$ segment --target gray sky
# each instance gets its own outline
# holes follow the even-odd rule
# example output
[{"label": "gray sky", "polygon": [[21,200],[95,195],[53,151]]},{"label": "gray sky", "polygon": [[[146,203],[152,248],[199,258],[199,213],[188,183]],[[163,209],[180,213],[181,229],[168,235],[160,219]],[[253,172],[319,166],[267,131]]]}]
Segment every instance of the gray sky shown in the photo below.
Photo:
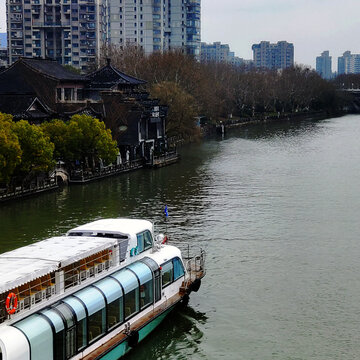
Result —
[{"label": "gray sky", "polygon": [[274,42],[285,40],[294,44],[295,62],[315,67],[316,56],[320,55],[322,51],[329,50],[332,57],[333,70],[337,70],[337,57],[342,55],[344,51],[349,50],[353,53],[360,53],[360,0],[202,0],[202,41],[209,42],[219,41],[229,44],[231,49],[238,56],[248,59],[252,59],[251,45],[263,40]]},{"label": "gray sky", "polygon": [[[344,51],[349,50],[353,53],[360,53],[360,43],[359,39],[360,27],[360,0],[202,0],[202,41],[209,42],[219,41],[229,44],[231,49],[238,56],[248,59],[252,58],[251,45],[262,40],[273,42],[284,40],[294,43],[295,51],[295,59],[297,63],[310,65],[315,68],[315,59],[323,50],[329,50],[333,60],[333,71],[337,66],[337,59]],[[6,32],[5,15],[5,0],[0,0],[0,32]]]}]

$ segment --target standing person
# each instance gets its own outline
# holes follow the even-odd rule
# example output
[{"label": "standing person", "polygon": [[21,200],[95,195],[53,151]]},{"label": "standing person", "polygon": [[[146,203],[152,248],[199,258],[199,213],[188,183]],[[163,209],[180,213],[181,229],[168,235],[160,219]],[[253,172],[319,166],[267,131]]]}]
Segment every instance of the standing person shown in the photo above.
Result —
[{"label": "standing person", "polygon": [[126,165],[129,166],[129,163],[130,153],[129,149],[127,149],[126,154]]}]

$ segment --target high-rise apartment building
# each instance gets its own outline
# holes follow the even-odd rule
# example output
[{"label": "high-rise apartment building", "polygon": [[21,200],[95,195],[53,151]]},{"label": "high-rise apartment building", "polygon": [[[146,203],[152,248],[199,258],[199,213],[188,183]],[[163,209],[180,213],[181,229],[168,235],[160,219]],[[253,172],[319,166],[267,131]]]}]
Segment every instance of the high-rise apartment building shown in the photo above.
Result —
[{"label": "high-rise apartment building", "polygon": [[59,63],[72,65],[86,70],[90,64],[95,62],[101,43],[101,39],[105,39],[106,29],[103,21],[106,17],[106,7],[98,0],[7,0],[7,25],[9,64],[11,64],[20,57],[36,57],[56,59]]},{"label": "high-rise apartment building", "polygon": [[182,48],[189,54],[199,57],[200,53],[200,14],[201,0],[108,0],[108,22],[107,41],[112,44],[123,46],[130,44],[140,46],[147,54],[156,51],[164,51],[177,48]]},{"label": "high-rise apartment building", "polygon": [[156,51],[165,51],[170,49],[181,48],[187,53],[200,58],[200,14],[201,0],[52,0],[6,0],[9,60],[10,64],[17,60],[20,56],[50,58],[56,59],[59,63],[72,65],[86,71],[90,64],[94,63],[99,55],[102,44],[113,44],[118,46],[135,45],[140,46],[147,54]]},{"label": "high-rise apartment building", "polygon": [[201,45],[201,55],[200,57],[202,62],[227,62],[229,57],[230,52],[230,48],[228,44],[221,44],[221,42],[214,42],[213,44],[209,44],[202,42]]},{"label": "high-rise apartment building", "polygon": [[235,56],[234,52],[230,51],[230,48],[228,44],[221,44],[221,42],[214,42],[213,44],[209,44],[202,42],[201,45],[201,54],[200,56],[201,62],[226,62],[236,66],[243,66],[246,62],[245,60],[239,57]]},{"label": "high-rise apartment building", "polygon": [[342,57],[338,57],[338,73],[339,75],[344,74],[359,74],[360,72],[360,54],[351,54],[351,52],[349,51],[345,51]]},{"label": "high-rise apartment building", "polygon": [[259,68],[276,69],[283,69],[294,65],[294,48],[293,44],[285,41],[280,41],[275,44],[265,41],[263,41],[258,44],[254,44],[252,47],[253,53],[253,58],[255,67]]},{"label": "high-rise apartment building", "polygon": [[321,56],[316,57],[316,71],[322,78],[327,79],[331,79],[332,77],[332,58],[329,54],[329,51],[326,51],[322,52]]}]

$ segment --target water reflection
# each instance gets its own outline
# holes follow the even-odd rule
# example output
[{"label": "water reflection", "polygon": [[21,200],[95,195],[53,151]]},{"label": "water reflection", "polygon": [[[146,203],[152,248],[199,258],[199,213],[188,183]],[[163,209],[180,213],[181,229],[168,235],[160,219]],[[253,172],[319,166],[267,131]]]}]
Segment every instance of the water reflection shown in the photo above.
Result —
[{"label": "water reflection", "polygon": [[185,308],[178,307],[171,313],[168,316],[160,326],[156,328],[152,334],[143,341],[139,347],[135,349],[124,358],[127,360],[150,360],[187,359],[195,354],[200,359],[206,359],[207,357],[203,352],[200,345],[204,336],[203,332],[200,328],[207,322],[207,318],[206,314],[195,310],[189,306]]},{"label": "water reflection", "polygon": [[291,120],[284,122],[264,123],[253,125],[250,127],[242,127],[235,129],[230,130],[227,134],[226,138],[234,136],[252,140],[291,137],[302,136],[300,137],[306,136],[317,133],[322,129],[322,124],[328,120],[321,120],[317,121],[307,120],[298,121],[294,120]]},{"label": "water reflection", "polygon": [[211,178],[203,169],[211,154],[206,152],[202,147],[197,145],[184,150],[189,159],[169,167],[156,170],[145,169],[82,186],[71,186],[58,191],[10,203],[1,204],[0,209],[1,228],[0,239],[0,253],[52,236],[63,234],[71,228],[99,218],[118,217],[146,218],[156,223],[156,231],[165,231],[166,226],[164,222],[163,209],[167,203],[172,223],[168,228],[170,236],[176,237],[183,230],[208,206],[206,199],[209,185]]}]

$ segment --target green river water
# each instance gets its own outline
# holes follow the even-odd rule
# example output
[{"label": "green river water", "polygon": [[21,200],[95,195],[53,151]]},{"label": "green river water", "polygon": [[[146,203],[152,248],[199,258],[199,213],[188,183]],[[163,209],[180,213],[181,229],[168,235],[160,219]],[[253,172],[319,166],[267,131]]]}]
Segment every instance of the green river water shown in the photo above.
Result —
[{"label": "green river water", "polygon": [[[188,308],[171,314],[158,329],[126,358],[139,360],[166,359],[240,359],[248,360],[351,359],[360,359],[360,190],[360,115],[349,116],[312,122],[268,124],[229,131],[224,138],[216,138],[181,149],[182,160],[177,164],[157,170],[142,170],[82,186],[73,186],[54,192],[0,206],[0,253],[52,236],[63,234],[70,228],[99,218],[110,217],[146,218],[154,222],[156,231],[167,231],[173,241],[188,242],[202,246],[207,252],[207,274],[198,293],[192,295]],[[163,209],[167,203],[169,212],[168,225],[164,222]]]}]

